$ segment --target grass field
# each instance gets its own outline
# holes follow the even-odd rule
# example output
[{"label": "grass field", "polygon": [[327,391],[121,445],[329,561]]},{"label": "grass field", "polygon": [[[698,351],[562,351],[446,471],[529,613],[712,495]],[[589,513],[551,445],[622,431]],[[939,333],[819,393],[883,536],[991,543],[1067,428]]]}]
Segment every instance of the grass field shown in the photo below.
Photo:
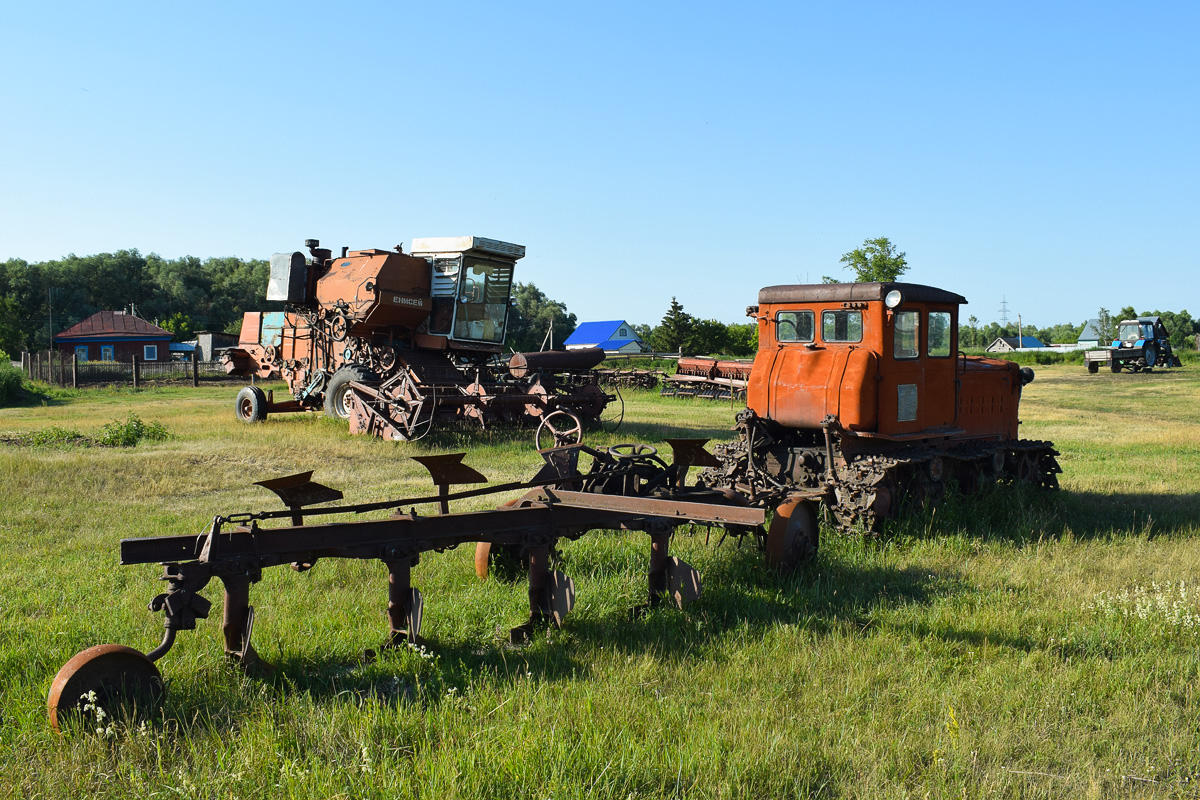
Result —
[{"label": "grass field", "polygon": [[[784,580],[763,569],[759,553],[695,534],[677,537],[673,549],[702,572],[706,595],[683,612],[663,608],[633,622],[626,611],[643,599],[648,542],[643,535],[596,535],[562,546],[562,569],[576,580],[578,603],[566,626],[516,650],[505,647],[506,632],[528,613],[524,583],[475,579],[469,548],[425,556],[413,576],[426,598],[424,649],[391,652],[368,664],[360,656],[386,634],[386,581],[382,564],[323,561],[306,574],[275,568],[253,590],[256,648],[280,669],[269,679],[245,677],[222,659],[218,590],[208,587],[215,611],[159,662],[169,687],[162,719],[55,735],[46,725],[45,699],[51,678],[72,654],[95,643],[116,642],[148,650],[160,640],[162,619],[144,607],[160,589],[158,566],[118,567],[118,540],[127,536],[201,532],[214,514],[276,507],[274,497],[251,482],[308,469],[354,502],[428,493],[430,480],[408,455],[466,450],[467,462],[497,481],[527,479],[540,463],[526,432],[444,433],[412,445],[356,438],[323,417],[290,415],[249,427],[233,421],[234,387],[66,393],[45,405],[0,409],[0,437],[61,426],[91,433],[131,413],[169,428],[173,438],[129,448],[0,446],[0,797],[392,798],[397,797],[1194,797],[1200,789],[1200,369],[1090,377],[1079,365],[1041,366],[1022,403],[1023,437],[1055,441],[1065,471],[1058,494],[1005,490],[947,502],[878,543],[823,535],[821,555],[813,565]],[[590,443],[655,442],[670,435],[730,436],[731,406],[643,394],[627,398],[627,426],[615,437],[593,437]]]}]

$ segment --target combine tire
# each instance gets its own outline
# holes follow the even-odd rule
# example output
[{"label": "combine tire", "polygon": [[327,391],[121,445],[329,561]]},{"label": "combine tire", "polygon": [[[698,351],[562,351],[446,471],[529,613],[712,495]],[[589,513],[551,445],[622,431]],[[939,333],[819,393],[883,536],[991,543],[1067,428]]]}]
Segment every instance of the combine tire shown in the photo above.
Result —
[{"label": "combine tire", "polygon": [[1120,373],[1122,368],[1121,364],[1117,363],[1113,363],[1110,367],[1112,373]]},{"label": "combine tire", "polygon": [[262,421],[267,418],[267,398],[262,390],[254,386],[247,386],[240,391],[235,402],[235,412],[239,420],[249,423]]},{"label": "combine tire", "polygon": [[327,416],[337,419],[349,419],[349,408],[346,401],[346,395],[349,390],[348,384],[352,381],[376,380],[376,376],[364,367],[358,366],[344,366],[336,371],[330,379],[326,387],[324,401],[324,410]]},{"label": "combine tire", "polygon": [[1149,370],[1157,365],[1157,351],[1153,345],[1146,345],[1143,352],[1143,356],[1145,363],[1145,369]]}]

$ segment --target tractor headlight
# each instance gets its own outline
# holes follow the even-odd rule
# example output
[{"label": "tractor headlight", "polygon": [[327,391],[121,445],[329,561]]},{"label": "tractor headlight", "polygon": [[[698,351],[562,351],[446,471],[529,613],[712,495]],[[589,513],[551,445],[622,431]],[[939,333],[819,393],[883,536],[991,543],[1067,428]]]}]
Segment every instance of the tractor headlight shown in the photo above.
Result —
[{"label": "tractor headlight", "polygon": [[902,294],[899,290],[893,289],[887,293],[884,299],[886,307],[890,309],[895,309],[903,302],[903,298]]}]

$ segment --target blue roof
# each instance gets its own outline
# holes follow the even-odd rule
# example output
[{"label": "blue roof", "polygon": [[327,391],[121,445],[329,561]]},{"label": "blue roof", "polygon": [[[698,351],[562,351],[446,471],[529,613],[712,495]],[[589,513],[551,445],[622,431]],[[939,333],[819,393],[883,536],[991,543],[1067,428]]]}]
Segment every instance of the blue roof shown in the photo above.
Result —
[{"label": "blue roof", "polygon": [[616,350],[631,343],[640,343],[639,339],[630,338],[628,339],[611,339],[601,343],[598,346],[605,350]]},{"label": "blue roof", "polygon": [[[613,335],[623,326],[633,329],[624,319],[607,321],[589,322],[581,323],[569,337],[564,341],[563,346],[606,343],[612,340]],[[623,339],[622,342],[627,343],[632,339]],[[604,349],[614,349],[606,347]]]}]

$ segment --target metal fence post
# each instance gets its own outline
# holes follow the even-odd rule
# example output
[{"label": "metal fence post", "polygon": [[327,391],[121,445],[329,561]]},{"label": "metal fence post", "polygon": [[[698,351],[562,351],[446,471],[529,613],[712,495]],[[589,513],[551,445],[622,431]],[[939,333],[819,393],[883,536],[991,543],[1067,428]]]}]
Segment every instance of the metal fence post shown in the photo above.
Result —
[{"label": "metal fence post", "polygon": [[199,384],[198,379],[198,347],[197,350],[193,350],[191,358],[192,376],[192,386],[197,388]]},{"label": "metal fence post", "polygon": [[132,357],[132,378],[134,391],[137,391],[139,387],[139,365],[138,358],[135,353]]},{"label": "metal fence post", "polygon": [[78,353],[73,351],[72,356],[72,368],[71,372],[72,380],[72,389],[78,389]]}]

